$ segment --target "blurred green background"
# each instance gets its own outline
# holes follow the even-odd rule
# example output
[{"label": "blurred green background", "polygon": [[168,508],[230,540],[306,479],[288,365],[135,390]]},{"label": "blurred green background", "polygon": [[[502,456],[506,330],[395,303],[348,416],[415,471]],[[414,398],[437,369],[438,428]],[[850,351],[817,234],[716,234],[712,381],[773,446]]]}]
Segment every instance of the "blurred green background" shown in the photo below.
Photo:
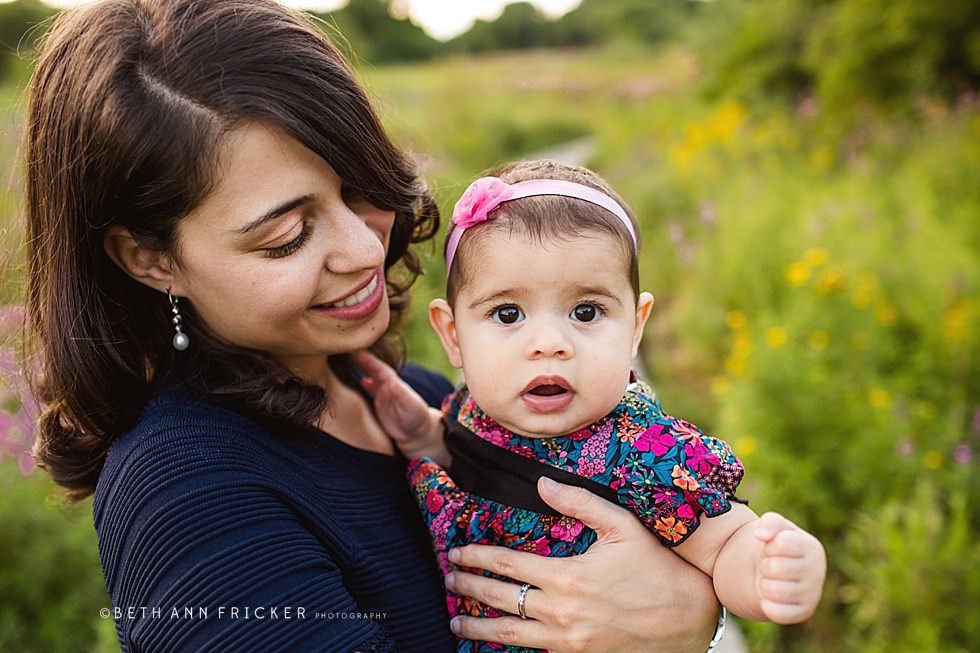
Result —
[{"label": "blurred green background", "polygon": [[[355,0],[326,18],[325,28],[349,53],[396,139],[415,156],[446,216],[467,183],[493,164],[546,151],[562,152],[598,171],[633,205],[642,225],[641,284],[658,298],[642,351],[648,374],[669,410],[730,441],[748,466],[744,494],[758,511],[776,509],[818,535],[827,547],[830,567],[824,602],[811,622],[790,628],[745,623],[751,651],[980,651],[980,554],[977,459],[980,448],[980,376],[977,372],[980,269],[980,4],[972,0],[587,0],[560,20],[547,20],[528,4],[510,5],[497,22],[482,22],[449,43],[435,41],[382,0]],[[32,48],[52,10],[35,1],[19,0],[0,9],[0,289],[0,651],[118,650],[111,621],[98,618],[98,609],[109,605],[99,567],[89,501],[65,507],[27,454],[36,407],[24,391],[16,363],[23,253],[17,148]],[[407,343],[410,359],[452,374],[423,314],[429,298],[441,295],[444,269],[435,243],[425,251],[429,274],[417,283]]]}]

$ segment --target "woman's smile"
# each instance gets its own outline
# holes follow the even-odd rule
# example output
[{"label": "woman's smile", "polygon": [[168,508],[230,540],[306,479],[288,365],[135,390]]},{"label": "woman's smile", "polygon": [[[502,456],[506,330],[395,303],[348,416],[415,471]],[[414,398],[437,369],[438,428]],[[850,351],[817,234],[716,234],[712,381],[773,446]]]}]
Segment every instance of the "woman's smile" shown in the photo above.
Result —
[{"label": "woman's smile", "polygon": [[361,319],[374,313],[379,307],[384,299],[385,291],[383,280],[383,272],[379,269],[373,275],[366,284],[362,285],[358,289],[337,301],[315,305],[312,310],[336,318],[352,320]]}]

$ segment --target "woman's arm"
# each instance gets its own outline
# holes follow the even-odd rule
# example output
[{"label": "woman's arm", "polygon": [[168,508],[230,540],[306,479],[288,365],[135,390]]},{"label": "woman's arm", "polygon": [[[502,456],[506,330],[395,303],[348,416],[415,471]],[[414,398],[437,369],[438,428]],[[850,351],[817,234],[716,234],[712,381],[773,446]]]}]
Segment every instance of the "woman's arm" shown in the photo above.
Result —
[{"label": "woman's arm", "polygon": [[[660,653],[704,653],[713,632],[719,609],[710,578],[664,547],[630,512],[583,489],[555,483],[543,478],[537,486],[542,498],[557,511],[580,520],[597,532],[598,539],[584,555],[568,558],[548,558],[503,547],[470,545],[454,549],[450,559],[459,566],[483,569],[533,584],[525,599],[526,621],[516,616],[491,619],[458,616],[453,622],[454,631],[463,638],[545,648],[555,653],[586,651],[592,652],[653,651]],[[455,591],[516,615],[520,586],[459,570],[450,575]]]}]

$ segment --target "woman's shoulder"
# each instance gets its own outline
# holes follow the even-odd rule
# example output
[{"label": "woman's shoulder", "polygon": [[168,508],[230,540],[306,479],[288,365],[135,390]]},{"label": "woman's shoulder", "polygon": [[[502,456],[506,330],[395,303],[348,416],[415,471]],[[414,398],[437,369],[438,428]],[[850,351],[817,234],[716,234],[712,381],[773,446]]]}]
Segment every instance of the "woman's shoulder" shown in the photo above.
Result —
[{"label": "woman's shoulder", "polygon": [[94,508],[97,515],[109,495],[113,495],[121,485],[140,492],[157,491],[191,477],[201,480],[230,470],[244,480],[249,473],[260,474],[262,460],[268,460],[268,456],[255,454],[276,446],[276,442],[261,425],[242,414],[184,390],[173,390],[157,395],[146,404],[135,424],[116,438],[110,447],[95,490]]}]

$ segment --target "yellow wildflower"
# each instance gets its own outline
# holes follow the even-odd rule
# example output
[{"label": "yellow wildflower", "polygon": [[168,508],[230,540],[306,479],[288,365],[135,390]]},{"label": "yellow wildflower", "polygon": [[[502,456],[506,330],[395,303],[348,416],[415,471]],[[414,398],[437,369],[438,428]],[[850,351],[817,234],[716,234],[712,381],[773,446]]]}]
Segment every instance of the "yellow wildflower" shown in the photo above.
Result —
[{"label": "yellow wildflower", "polygon": [[738,377],[744,376],[746,371],[745,359],[744,357],[733,354],[726,359],[725,366],[726,371],[733,376]]},{"label": "yellow wildflower", "polygon": [[961,345],[971,339],[972,331],[971,326],[973,310],[970,304],[961,300],[957,300],[943,312],[942,333],[946,342],[951,345]]},{"label": "yellow wildflower", "polygon": [[778,349],[784,346],[788,340],[788,332],[785,327],[777,326],[769,329],[766,335],[766,339],[769,346],[774,349]]},{"label": "yellow wildflower", "polygon": [[804,256],[804,262],[813,267],[819,267],[827,263],[829,259],[829,253],[827,249],[818,247],[819,248],[812,248],[807,251]]},{"label": "yellow wildflower", "polygon": [[926,452],[923,456],[923,463],[925,467],[931,470],[937,470],[942,466],[943,458],[942,454],[934,450]]},{"label": "yellow wildflower", "polygon": [[743,331],[738,333],[733,343],[733,354],[745,358],[750,354],[752,349],[752,342],[747,333]]},{"label": "yellow wildflower", "polygon": [[827,332],[820,330],[810,333],[808,340],[809,344],[813,349],[820,350],[824,349],[828,345],[829,337]]},{"label": "yellow wildflower", "polygon": [[820,276],[816,282],[815,287],[818,293],[822,295],[827,295],[840,292],[844,289],[845,283],[845,276],[843,271],[840,267],[836,266],[827,270]]},{"label": "yellow wildflower", "polygon": [[875,304],[874,314],[876,321],[883,326],[888,326],[894,324],[897,319],[897,312],[896,308],[884,300],[880,300]]},{"label": "yellow wildflower", "polygon": [[891,405],[892,400],[890,394],[886,389],[879,387],[874,387],[869,392],[869,403],[875,408],[882,410],[888,409]]},{"label": "yellow wildflower", "polygon": [[851,297],[851,301],[854,306],[859,309],[863,309],[870,305],[875,298],[878,290],[878,281],[874,274],[867,273],[862,273],[857,278]]},{"label": "yellow wildflower", "polygon": [[738,102],[726,102],[716,113],[710,121],[710,127],[713,137],[721,142],[730,142],[734,137],[736,131],[742,122],[745,116],[745,110]]},{"label": "yellow wildflower", "polygon": [[854,349],[859,350],[866,350],[870,344],[870,340],[867,334],[863,333],[857,333],[852,336],[851,342]]},{"label": "yellow wildflower", "polygon": [[820,146],[810,152],[810,161],[814,168],[821,171],[826,171],[834,164],[834,154],[830,147],[825,146]]},{"label": "yellow wildflower", "polygon": [[810,269],[804,262],[795,262],[786,267],[785,276],[787,282],[794,287],[800,287],[808,282],[810,275]]},{"label": "yellow wildflower", "polygon": [[744,313],[741,310],[733,309],[726,312],[725,317],[726,324],[732,331],[737,331],[745,327],[747,323],[747,319]]}]

